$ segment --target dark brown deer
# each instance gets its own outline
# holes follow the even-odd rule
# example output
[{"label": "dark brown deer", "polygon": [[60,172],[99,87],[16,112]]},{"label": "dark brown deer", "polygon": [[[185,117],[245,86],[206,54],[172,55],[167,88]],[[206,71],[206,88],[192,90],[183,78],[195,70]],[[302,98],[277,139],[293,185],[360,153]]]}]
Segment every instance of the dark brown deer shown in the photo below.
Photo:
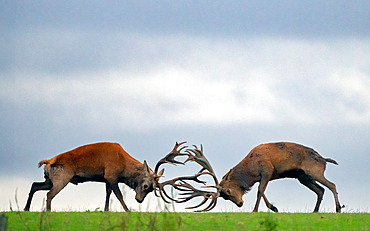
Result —
[{"label": "dark brown deer", "polygon": [[[143,164],[132,157],[117,143],[96,143],[82,146],[54,157],[48,160],[44,160],[39,163],[39,167],[45,164],[44,171],[45,182],[33,182],[24,211],[29,211],[31,203],[34,193],[40,190],[51,190],[47,193],[46,210],[51,210],[51,201],[69,182],[75,184],[82,183],[87,181],[102,182],[106,183],[106,194],[105,211],[109,211],[109,200],[112,190],[123,207],[125,211],[129,211],[123,200],[122,194],[118,186],[120,182],[124,183],[135,190],[136,194],[135,198],[140,204],[149,192],[153,191],[157,184],[157,182],[163,171],[155,174],[148,166],[145,160]],[[177,153],[179,145],[177,143],[171,153]]]},{"label": "dark brown deer", "polygon": [[238,206],[241,207],[243,203],[242,197],[256,182],[260,182],[258,187],[257,200],[253,211],[257,213],[261,197],[263,198],[268,208],[278,213],[278,209],[269,202],[264,193],[267,185],[269,181],[282,178],[296,178],[305,186],[317,194],[317,201],[313,212],[318,212],[324,193],[324,188],[320,186],[317,182],[325,186],[331,190],[334,196],[336,209],[337,212],[341,212],[341,206],[339,202],[338,195],[335,184],[329,181],[324,177],[324,173],[327,162],[337,164],[337,162],[329,158],[324,158],[311,148],[303,146],[298,144],[285,142],[273,143],[263,144],[256,147],[238,164],[225,175],[220,183],[221,189],[220,196],[226,200],[230,200]]}]

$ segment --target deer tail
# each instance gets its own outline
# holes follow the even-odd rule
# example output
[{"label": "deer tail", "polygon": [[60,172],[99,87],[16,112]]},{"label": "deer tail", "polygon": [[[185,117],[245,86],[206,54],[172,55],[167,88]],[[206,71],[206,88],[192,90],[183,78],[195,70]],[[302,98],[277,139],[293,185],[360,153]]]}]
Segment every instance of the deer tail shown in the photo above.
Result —
[{"label": "deer tail", "polygon": [[55,160],[57,159],[53,158],[48,160],[43,160],[39,162],[38,166],[39,168],[43,165],[45,164],[46,165],[50,165],[55,163],[57,161]]},{"label": "deer tail", "polygon": [[338,165],[338,163],[334,160],[330,158],[325,158],[326,162],[332,163]]},{"label": "deer tail", "polygon": [[39,162],[38,165],[39,169],[42,165],[46,164],[45,165],[49,163],[49,160],[43,160]]}]

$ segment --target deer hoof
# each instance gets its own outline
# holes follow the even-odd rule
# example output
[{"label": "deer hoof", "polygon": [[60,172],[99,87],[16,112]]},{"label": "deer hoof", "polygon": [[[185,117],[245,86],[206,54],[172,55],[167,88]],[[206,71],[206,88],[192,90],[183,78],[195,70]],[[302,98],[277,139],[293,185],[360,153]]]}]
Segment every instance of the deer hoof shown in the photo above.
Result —
[{"label": "deer hoof", "polygon": [[275,212],[278,212],[278,210],[275,206],[274,207],[271,203],[269,209],[270,209]]}]

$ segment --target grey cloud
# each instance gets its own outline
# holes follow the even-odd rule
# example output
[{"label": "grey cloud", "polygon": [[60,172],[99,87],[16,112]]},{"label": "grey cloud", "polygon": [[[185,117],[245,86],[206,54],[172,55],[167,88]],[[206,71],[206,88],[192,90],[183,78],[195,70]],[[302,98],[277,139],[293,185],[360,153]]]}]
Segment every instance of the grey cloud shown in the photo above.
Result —
[{"label": "grey cloud", "polygon": [[215,1],[175,1],[164,1],[160,3],[153,1],[128,1],[120,2],[112,1],[106,2],[97,1],[67,3],[56,1],[49,1],[40,3],[20,1],[7,1],[2,4],[2,27],[7,28],[69,28],[74,30],[97,29],[103,33],[107,30],[116,30],[133,31],[152,34],[162,33],[189,34],[200,34],[210,36],[221,35],[225,36],[236,35],[248,36],[263,35],[271,36],[320,37],[348,37],[369,36],[369,5],[367,1],[307,1],[301,2],[283,1],[274,2],[248,1],[233,1],[229,2]]},{"label": "grey cloud", "polygon": [[203,38],[196,35],[182,36],[163,35],[159,36],[154,34],[150,36],[133,33],[117,33],[113,32],[101,33],[90,31],[83,32],[70,30],[41,30],[27,32],[21,31],[13,38],[6,36],[0,39],[0,64],[3,72],[42,72],[51,74],[80,72],[105,70],[126,70],[132,72],[144,72],[151,69],[168,65],[178,66],[200,72],[213,71],[212,78],[231,78],[238,77],[240,71],[245,71],[244,78],[248,76],[248,71],[258,68],[266,72],[271,72],[271,67],[284,74],[283,78],[293,75],[297,78],[306,77],[313,73],[317,74],[316,79],[323,71],[327,72],[335,70],[325,69],[324,64],[329,68],[336,67],[338,72],[347,68],[359,68],[367,72],[368,43],[367,39],[340,39],[336,40],[314,39],[300,39],[296,40],[287,38],[268,37],[241,39]]}]

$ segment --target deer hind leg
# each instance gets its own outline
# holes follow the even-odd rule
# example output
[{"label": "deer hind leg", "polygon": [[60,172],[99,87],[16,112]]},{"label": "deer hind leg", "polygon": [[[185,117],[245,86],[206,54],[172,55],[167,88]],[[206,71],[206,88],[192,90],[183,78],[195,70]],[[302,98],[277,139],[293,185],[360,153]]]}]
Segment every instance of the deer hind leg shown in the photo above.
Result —
[{"label": "deer hind leg", "polygon": [[270,203],[264,193],[264,192],[266,188],[270,178],[268,177],[262,177],[261,181],[258,188],[257,199],[253,212],[258,212],[258,209],[261,197],[263,197],[264,200],[267,207],[273,211],[276,212],[278,212],[278,209]]},{"label": "deer hind leg", "polygon": [[34,193],[40,190],[50,190],[53,186],[53,185],[49,178],[47,178],[46,177],[45,182],[34,182],[31,187],[28,198],[26,205],[24,209],[24,211],[29,211],[31,204],[31,203]]},{"label": "deer hind leg", "polygon": [[117,198],[119,200],[125,211],[129,212],[129,210],[124,201],[123,202],[123,197],[121,192],[118,186],[118,182],[113,183],[109,182],[109,186],[113,191]]},{"label": "deer hind leg", "polygon": [[74,174],[70,169],[66,168],[62,165],[59,166],[51,167],[49,171],[49,177],[53,185],[51,189],[47,194],[46,206],[46,210],[49,211],[51,210],[51,202],[54,197],[67,185],[74,175]]},{"label": "deer hind leg", "polygon": [[317,201],[313,212],[318,212],[319,210],[320,205],[323,198],[324,192],[325,191],[324,188],[319,185],[308,175],[304,173],[301,174],[297,176],[300,183],[304,185],[311,190],[316,193],[317,197]]},{"label": "deer hind leg", "polygon": [[109,202],[110,196],[112,192],[112,188],[110,187],[108,183],[106,183],[106,196],[105,207],[104,211],[109,211]]},{"label": "deer hind leg", "polygon": [[47,194],[46,206],[46,210],[49,211],[51,210],[51,202],[54,197],[69,183],[70,178],[61,178],[63,179],[53,180],[53,186],[51,189]]},{"label": "deer hind leg", "polygon": [[314,178],[318,181],[318,182],[322,184],[331,190],[334,196],[336,208],[336,212],[339,213],[341,212],[342,205],[341,207],[338,197],[338,193],[336,189],[336,185],[325,178],[323,174],[321,175]]}]

